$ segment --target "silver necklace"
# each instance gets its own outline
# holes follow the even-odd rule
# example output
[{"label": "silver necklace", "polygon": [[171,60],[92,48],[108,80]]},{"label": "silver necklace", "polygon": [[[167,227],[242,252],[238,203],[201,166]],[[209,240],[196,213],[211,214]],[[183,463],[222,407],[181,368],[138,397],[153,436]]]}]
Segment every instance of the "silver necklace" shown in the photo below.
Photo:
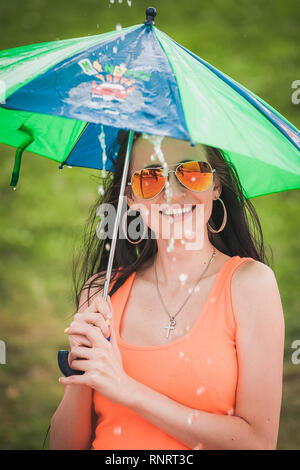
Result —
[{"label": "silver necklace", "polygon": [[213,261],[215,256],[216,256],[215,248],[213,245],[213,251],[212,255],[208,264],[202,273],[201,276],[194,286],[194,288],[188,296],[184,303],[176,313],[175,315],[170,315],[164,303],[159,290],[158,283],[156,267],[156,259],[155,262],[155,271],[156,285],[159,297],[169,317],[169,321],[168,325],[163,328],[168,330],[167,331],[166,338],[168,338],[170,333],[170,330],[174,330],[175,328],[176,323],[175,318],[189,299],[195,288],[200,281],[207,270],[209,266]]}]

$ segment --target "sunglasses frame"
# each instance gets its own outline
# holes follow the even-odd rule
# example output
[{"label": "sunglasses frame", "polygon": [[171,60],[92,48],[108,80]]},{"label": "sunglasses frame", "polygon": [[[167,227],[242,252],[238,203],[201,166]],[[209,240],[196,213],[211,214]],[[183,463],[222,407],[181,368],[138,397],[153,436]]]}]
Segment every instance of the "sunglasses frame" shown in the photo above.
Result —
[{"label": "sunglasses frame", "polygon": [[213,182],[213,176],[211,183],[206,189],[199,191],[194,190],[189,188],[180,181],[176,173],[178,168],[182,165],[188,163],[203,162],[208,164],[211,169],[212,177],[216,169],[212,168],[211,164],[209,162],[201,160],[194,160],[190,161],[187,161],[182,163],[170,165],[167,167],[177,165],[175,169],[176,170],[168,170],[168,175],[163,177],[167,178],[166,179],[165,183],[161,190],[160,190],[158,194],[151,198],[141,198],[136,195],[133,188],[132,183],[132,179],[135,174],[139,171],[149,169],[159,169],[163,170],[163,168],[159,167],[143,168],[134,172],[131,177],[130,182],[127,183],[127,185],[131,186],[134,193],[137,198],[143,200],[151,200],[157,197],[164,189],[166,185],[167,180],[169,173],[173,172],[175,175],[178,181],[182,186],[191,191],[196,193],[200,193],[205,191],[209,189],[212,186]]}]

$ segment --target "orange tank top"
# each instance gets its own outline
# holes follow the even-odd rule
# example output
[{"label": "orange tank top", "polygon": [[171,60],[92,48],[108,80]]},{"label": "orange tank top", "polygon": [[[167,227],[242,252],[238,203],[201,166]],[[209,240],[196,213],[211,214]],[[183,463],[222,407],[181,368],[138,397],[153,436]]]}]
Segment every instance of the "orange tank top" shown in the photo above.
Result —
[{"label": "orange tank top", "polygon": [[[114,321],[117,341],[121,354],[125,372],[134,379],[180,403],[188,407],[216,414],[235,415],[235,401],[238,373],[238,365],[235,342],[236,334],[236,325],[231,296],[231,278],[238,266],[254,258],[234,256],[227,260],[217,275],[202,311],[194,324],[187,333],[167,344],[152,346],[130,345],[120,337],[120,324],[135,277],[135,271],[111,298],[115,317]],[[114,403],[93,389],[93,405],[96,413],[99,417],[92,446],[96,450],[154,450],[167,449],[186,450],[190,448],[127,407]]]}]

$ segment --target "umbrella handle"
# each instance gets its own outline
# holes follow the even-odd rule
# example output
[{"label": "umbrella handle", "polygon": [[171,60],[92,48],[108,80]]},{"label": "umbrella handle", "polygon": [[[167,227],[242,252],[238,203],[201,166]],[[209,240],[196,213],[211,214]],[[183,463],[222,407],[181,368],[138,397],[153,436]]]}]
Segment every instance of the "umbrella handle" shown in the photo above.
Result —
[{"label": "umbrella handle", "polygon": [[[106,301],[109,288],[111,274],[116,244],[117,236],[121,214],[124,193],[128,171],[129,165],[130,156],[133,142],[134,131],[130,129],[129,133],[127,146],[125,160],[123,171],[118,204],[111,245],[106,275],[106,279],[103,292],[103,297]],[[68,361],[68,356],[69,352],[65,350],[59,350],[58,353],[58,364],[61,371],[65,376],[76,375],[83,374],[83,371],[75,370],[70,367]],[[110,337],[106,338],[109,342]]]},{"label": "umbrella handle", "polygon": [[[59,367],[64,376],[68,377],[72,375],[80,375],[84,374],[84,371],[77,370],[73,369],[69,366],[68,359],[69,351],[65,350],[59,350],[58,352],[58,356],[57,358]],[[109,342],[110,338],[110,337],[106,338]]]}]

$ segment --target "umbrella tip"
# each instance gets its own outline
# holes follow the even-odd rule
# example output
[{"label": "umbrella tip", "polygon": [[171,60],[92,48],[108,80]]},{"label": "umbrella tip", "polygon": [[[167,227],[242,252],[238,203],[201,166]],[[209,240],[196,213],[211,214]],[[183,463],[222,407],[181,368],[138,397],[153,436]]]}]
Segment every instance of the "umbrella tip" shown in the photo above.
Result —
[{"label": "umbrella tip", "polygon": [[155,25],[154,18],[155,17],[157,13],[155,8],[153,7],[148,7],[146,11],[146,19],[144,23],[146,25]]}]

